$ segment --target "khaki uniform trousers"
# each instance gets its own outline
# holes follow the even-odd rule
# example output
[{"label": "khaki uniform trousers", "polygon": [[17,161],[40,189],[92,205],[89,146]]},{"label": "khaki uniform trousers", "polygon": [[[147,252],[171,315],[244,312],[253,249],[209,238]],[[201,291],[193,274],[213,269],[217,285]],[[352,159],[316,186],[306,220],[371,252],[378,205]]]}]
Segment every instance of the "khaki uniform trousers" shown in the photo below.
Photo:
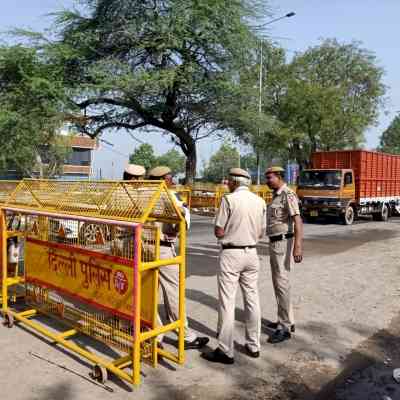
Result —
[{"label": "khaki uniform trousers", "polygon": [[[165,312],[168,322],[173,322],[179,319],[179,265],[167,265],[169,266],[160,267],[159,272],[159,281],[163,294]],[[174,258],[176,255],[174,247],[164,246],[160,246],[160,259],[167,259]],[[194,341],[197,337],[196,333],[189,328],[187,319],[185,314],[184,318],[185,332],[185,341]],[[158,336],[160,342],[162,342],[164,337],[164,333]],[[160,317],[158,314],[158,322],[159,326],[163,325]]]},{"label": "khaki uniform trousers", "polygon": [[221,251],[220,256],[220,268],[218,274],[219,307],[218,330],[219,348],[231,358],[234,354],[234,328],[236,295],[238,286],[241,288],[244,301],[246,332],[246,342],[252,351],[259,351],[260,345],[261,321],[258,286],[259,260],[256,248],[247,249],[226,249]]},{"label": "khaki uniform trousers", "polygon": [[290,325],[295,324],[291,299],[290,273],[292,261],[293,239],[286,239],[274,242],[270,242],[270,259],[272,279],[274,289],[277,303],[278,313],[278,323],[285,329],[290,329]]}]

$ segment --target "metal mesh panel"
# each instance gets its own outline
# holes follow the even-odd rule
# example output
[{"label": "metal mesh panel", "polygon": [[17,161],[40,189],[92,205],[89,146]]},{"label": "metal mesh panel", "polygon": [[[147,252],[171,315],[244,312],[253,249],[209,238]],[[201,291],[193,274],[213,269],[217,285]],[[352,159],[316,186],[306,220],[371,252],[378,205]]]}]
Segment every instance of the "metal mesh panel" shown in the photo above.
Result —
[{"label": "metal mesh panel", "polygon": [[268,186],[264,185],[254,185],[250,188],[253,193],[254,193],[265,200],[268,204],[269,203],[272,201],[272,191]]},{"label": "metal mesh panel", "polygon": [[8,202],[7,201],[10,197],[11,193],[15,190],[19,183],[18,181],[0,181],[0,204],[4,203]]},{"label": "metal mesh panel", "polygon": [[[193,186],[193,189],[191,195],[191,208],[207,208],[212,210],[217,208],[220,206],[222,198],[224,194],[228,193],[228,187],[224,185],[218,185],[206,184],[198,185],[198,184]],[[272,191],[265,185],[254,185],[250,187],[251,191],[257,195],[262,198],[269,204],[272,200]]]},{"label": "metal mesh panel", "polygon": [[159,234],[158,232],[159,228],[155,226],[147,226],[147,225],[142,228],[142,262],[149,262],[156,261],[158,257],[157,253],[159,246]]},{"label": "metal mesh panel", "polygon": [[57,319],[81,332],[106,344],[117,348],[129,354],[132,347],[133,337],[133,330],[131,322],[117,317],[105,312],[100,312],[96,309],[84,306],[64,296],[62,297],[54,291],[32,284],[27,284],[26,289],[26,302],[42,313]]},{"label": "metal mesh panel", "polygon": [[108,219],[144,222],[149,214],[157,218],[173,219],[177,221],[181,218],[174,207],[172,198],[168,195],[168,191],[165,183],[154,181],[123,181],[119,182],[97,181],[76,181],[72,182],[64,181],[38,180],[23,180],[12,194],[7,197],[6,206],[11,206],[65,214],[73,214],[79,216],[88,216]]},{"label": "metal mesh panel", "polygon": [[37,215],[23,215],[7,211],[7,218],[8,230],[24,233],[25,237],[31,238],[53,243],[68,245],[105,254],[132,260],[134,255],[134,236],[133,229],[127,227],[99,222],[80,221],[72,218],[54,218]]}]

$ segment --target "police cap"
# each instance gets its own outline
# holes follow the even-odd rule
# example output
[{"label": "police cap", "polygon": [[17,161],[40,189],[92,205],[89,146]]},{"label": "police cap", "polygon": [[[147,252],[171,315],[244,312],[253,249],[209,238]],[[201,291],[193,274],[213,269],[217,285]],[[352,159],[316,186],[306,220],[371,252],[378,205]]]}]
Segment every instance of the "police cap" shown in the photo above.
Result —
[{"label": "police cap", "polygon": [[171,170],[169,167],[165,166],[159,166],[150,170],[148,176],[149,174],[149,178],[162,178],[169,174],[171,174]]},{"label": "police cap", "polygon": [[145,169],[143,166],[135,164],[128,164],[125,168],[124,172],[125,172],[130,175],[139,177],[145,175],[146,170]]},{"label": "police cap", "polygon": [[274,173],[281,175],[285,172],[284,168],[283,168],[279,166],[270,166],[265,172],[265,174]]},{"label": "police cap", "polygon": [[249,173],[245,170],[240,168],[231,168],[229,172],[229,175],[232,176],[243,177],[249,179],[251,179],[251,177]]}]

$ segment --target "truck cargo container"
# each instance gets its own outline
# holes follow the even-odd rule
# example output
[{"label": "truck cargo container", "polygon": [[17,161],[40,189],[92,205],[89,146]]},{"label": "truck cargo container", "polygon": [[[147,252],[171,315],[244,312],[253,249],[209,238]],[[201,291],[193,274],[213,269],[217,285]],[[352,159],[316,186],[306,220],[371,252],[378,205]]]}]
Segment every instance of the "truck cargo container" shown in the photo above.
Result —
[{"label": "truck cargo container", "polygon": [[338,151],[314,152],[311,157],[311,169],[304,170],[300,173],[297,192],[301,203],[302,213],[306,220],[311,220],[320,217],[336,217],[347,225],[351,225],[357,216],[366,215],[372,215],[373,219],[379,221],[386,221],[393,214],[400,211],[400,155],[392,155],[378,152],[361,150],[344,150]]}]

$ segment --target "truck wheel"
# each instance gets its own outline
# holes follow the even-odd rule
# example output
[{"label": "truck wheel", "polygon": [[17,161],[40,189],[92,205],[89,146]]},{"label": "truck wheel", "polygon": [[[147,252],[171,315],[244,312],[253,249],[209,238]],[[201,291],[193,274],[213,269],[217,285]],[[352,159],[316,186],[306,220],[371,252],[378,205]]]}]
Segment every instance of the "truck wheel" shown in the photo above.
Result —
[{"label": "truck wheel", "polygon": [[316,220],[316,218],[314,217],[307,216],[303,216],[303,221],[309,224],[312,223],[314,223]]},{"label": "truck wheel", "polygon": [[388,221],[389,217],[389,208],[386,206],[388,205],[383,205],[381,211],[378,213],[373,214],[373,219],[376,221],[380,221],[384,222]]},{"label": "truck wheel", "polygon": [[355,216],[354,209],[352,206],[348,206],[350,207],[347,207],[345,212],[343,216],[342,217],[342,221],[344,225],[352,225],[354,221]]}]

